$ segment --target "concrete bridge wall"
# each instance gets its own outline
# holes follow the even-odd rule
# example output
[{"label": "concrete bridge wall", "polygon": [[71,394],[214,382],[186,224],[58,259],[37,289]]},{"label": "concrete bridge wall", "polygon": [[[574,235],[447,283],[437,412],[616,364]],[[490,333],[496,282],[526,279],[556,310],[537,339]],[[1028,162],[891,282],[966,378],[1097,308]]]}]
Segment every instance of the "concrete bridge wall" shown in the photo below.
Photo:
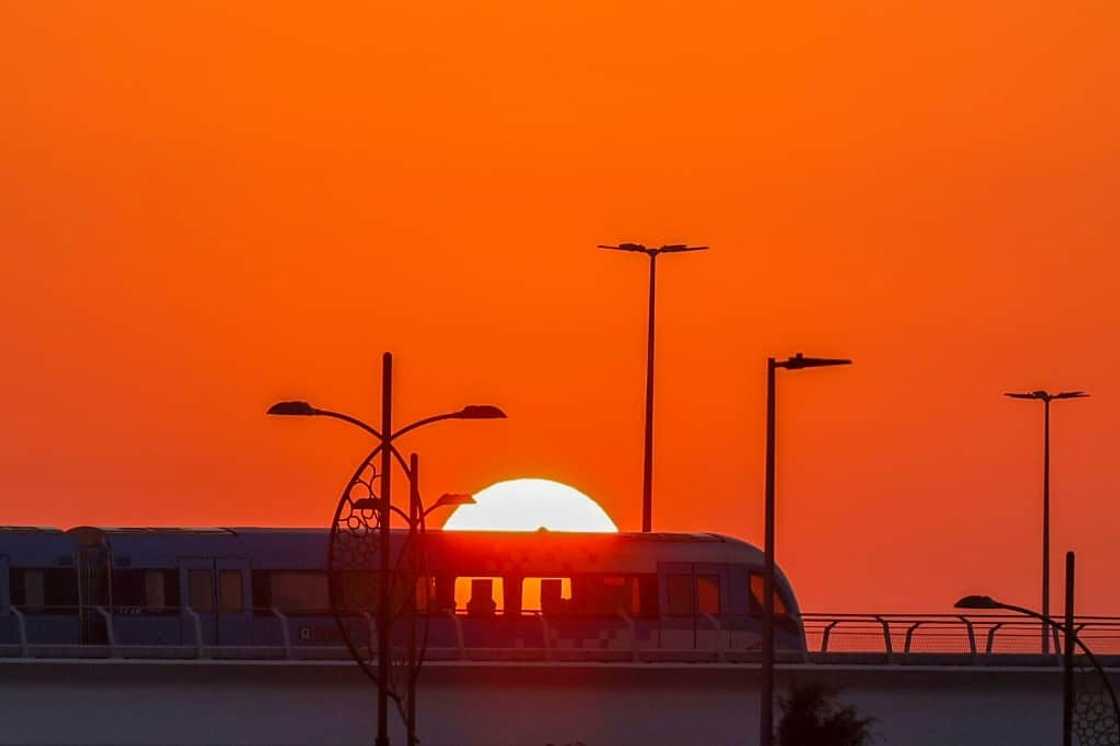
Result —
[{"label": "concrete bridge wall", "polygon": [[[0,743],[9,744],[365,744],[372,743],[375,703],[373,686],[351,663],[318,661],[216,661],[10,660],[0,660]],[[525,663],[432,663],[424,669],[419,707],[423,746],[538,746],[568,744],[635,746],[702,744],[706,746],[752,746],[757,743],[757,666],[738,664],[531,664]],[[841,688],[843,700],[876,718],[877,743],[901,746],[941,746],[992,744],[1051,746],[1059,741],[1061,677],[1057,667],[786,665],[779,670],[779,690],[793,681],[822,680]],[[394,715],[393,744],[403,743],[403,734]]]}]

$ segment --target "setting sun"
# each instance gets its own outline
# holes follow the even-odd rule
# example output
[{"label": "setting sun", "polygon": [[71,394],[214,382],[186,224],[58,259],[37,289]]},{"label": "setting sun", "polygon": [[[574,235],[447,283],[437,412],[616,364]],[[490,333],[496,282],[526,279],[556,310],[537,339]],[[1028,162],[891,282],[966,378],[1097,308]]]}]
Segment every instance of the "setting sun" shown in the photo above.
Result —
[{"label": "setting sun", "polygon": [[475,504],[459,506],[442,528],[452,530],[534,531],[542,528],[555,531],[612,533],[618,530],[612,519],[594,499],[571,487],[548,479],[523,478],[496,483],[474,494]]}]

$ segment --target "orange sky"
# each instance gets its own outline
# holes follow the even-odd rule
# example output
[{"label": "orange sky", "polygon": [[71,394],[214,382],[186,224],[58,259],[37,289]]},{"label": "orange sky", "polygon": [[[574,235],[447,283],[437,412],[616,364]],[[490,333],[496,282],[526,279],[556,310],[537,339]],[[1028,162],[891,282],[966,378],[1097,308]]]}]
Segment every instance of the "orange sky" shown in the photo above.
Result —
[{"label": "orange sky", "polygon": [[505,423],[453,423],[415,437],[429,492],[472,490],[511,476],[558,478],[596,497],[623,528],[639,525],[645,270],[641,257],[595,251],[595,243],[625,240],[710,243],[711,253],[664,259],[660,297],[656,527],[760,537],[764,356],[797,352],[854,357],[854,368],[789,374],[781,379],[779,557],[810,610],[941,610],[963,592],[989,592],[1033,604],[1038,570],[1040,407],[999,397],[1008,388],[1086,388],[1095,398],[1055,405],[1055,576],[1065,547],[1078,549],[1082,611],[1116,614],[1118,384],[1120,129],[1116,2],[946,2],[509,2],[41,2],[0,9],[0,205],[5,281],[0,300],[4,418],[0,456],[1,524],[323,524],[365,440],[336,423],[266,419],[269,402],[297,396],[373,417],[378,354],[395,351],[401,420],[475,401],[500,403],[513,417]]}]

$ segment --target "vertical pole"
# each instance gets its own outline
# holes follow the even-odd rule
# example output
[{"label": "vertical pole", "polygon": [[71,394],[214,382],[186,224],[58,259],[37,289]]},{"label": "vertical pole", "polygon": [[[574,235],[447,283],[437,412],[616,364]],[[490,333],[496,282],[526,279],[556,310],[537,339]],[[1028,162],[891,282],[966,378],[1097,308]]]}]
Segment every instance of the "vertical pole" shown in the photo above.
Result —
[{"label": "vertical pole", "polygon": [[1073,669],[1075,640],[1074,617],[1074,599],[1075,557],[1073,551],[1067,551],[1065,566],[1066,575],[1065,596],[1064,662],[1063,675],[1063,746],[1072,746],[1072,727],[1074,703],[1074,684]]},{"label": "vertical pole", "polygon": [[414,578],[413,587],[408,592],[409,627],[408,660],[407,741],[408,746],[417,746],[416,710],[417,658],[417,582],[420,578],[417,574],[420,568],[418,543],[420,539],[419,527],[420,509],[418,454],[411,453],[409,467],[410,472],[409,531],[410,570],[409,577]]},{"label": "vertical pole", "polygon": [[775,426],[775,379],[776,363],[773,357],[767,359],[766,449],[765,462],[765,508],[764,549],[765,555],[762,644],[762,672],[760,694],[760,746],[771,746],[773,734],[774,646],[775,515],[775,451],[776,447]]},{"label": "vertical pole", "polygon": [[391,492],[392,410],[392,354],[386,351],[383,355],[382,378],[381,430],[383,441],[380,469],[381,490],[379,508],[380,571],[378,621],[378,701],[376,746],[389,746],[388,725],[388,696],[390,665],[390,602],[391,564],[390,541]]},{"label": "vertical pole", "polygon": [[[1050,398],[1044,398],[1044,447],[1043,470],[1043,517],[1041,609],[1043,616],[1049,618],[1050,614]],[[1042,654],[1046,655],[1050,652],[1049,630],[1046,624],[1043,624],[1041,634],[1042,638],[1041,645]]]},{"label": "vertical pole", "polygon": [[653,466],[653,433],[655,312],[656,274],[656,253],[650,252],[649,292],[648,313],[645,422],[643,486],[642,532],[652,532],[652,488]]}]

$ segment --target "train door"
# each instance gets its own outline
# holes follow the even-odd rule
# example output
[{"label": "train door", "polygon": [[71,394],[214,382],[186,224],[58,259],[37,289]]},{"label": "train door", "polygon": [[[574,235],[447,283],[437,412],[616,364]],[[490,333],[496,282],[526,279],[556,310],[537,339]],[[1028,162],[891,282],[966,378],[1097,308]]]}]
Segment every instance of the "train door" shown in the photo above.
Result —
[{"label": "train door", "polygon": [[183,640],[208,645],[218,645],[217,628],[217,590],[215,580],[215,561],[211,559],[179,559],[180,577],[180,596],[182,603]]},{"label": "train door", "polygon": [[222,557],[218,558],[189,558],[180,560],[180,595],[185,600],[184,607],[197,614],[197,619],[185,610],[183,614],[185,629],[184,639],[194,641],[200,633],[204,645],[246,645],[250,643],[251,616],[248,560],[241,558]]},{"label": "train door", "polygon": [[694,563],[692,567],[694,583],[695,637],[697,647],[706,650],[720,650],[725,648],[729,642],[727,633],[724,629],[724,617],[728,602],[727,598],[726,565],[714,563]]},{"label": "train door", "polygon": [[695,592],[694,586],[693,565],[689,563],[658,563],[658,572],[660,579],[660,601],[661,617],[659,646],[666,649],[695,649],[696,641]]},{"label": "train door", "polygon": [[94,543],[85,543],[80,546],[78,553],[78,595],[81,635],[82,644],[108,644],[108,634],[104,617],[96,607],[112,608],[110,564],[110,551],[103,541],[99,540]]},{"label": "train door", "polygon": [[215,563],[217,598],[217,633],[218,645],[251,645],[252,611],[249,561],[243,558],[216,558]]}]

